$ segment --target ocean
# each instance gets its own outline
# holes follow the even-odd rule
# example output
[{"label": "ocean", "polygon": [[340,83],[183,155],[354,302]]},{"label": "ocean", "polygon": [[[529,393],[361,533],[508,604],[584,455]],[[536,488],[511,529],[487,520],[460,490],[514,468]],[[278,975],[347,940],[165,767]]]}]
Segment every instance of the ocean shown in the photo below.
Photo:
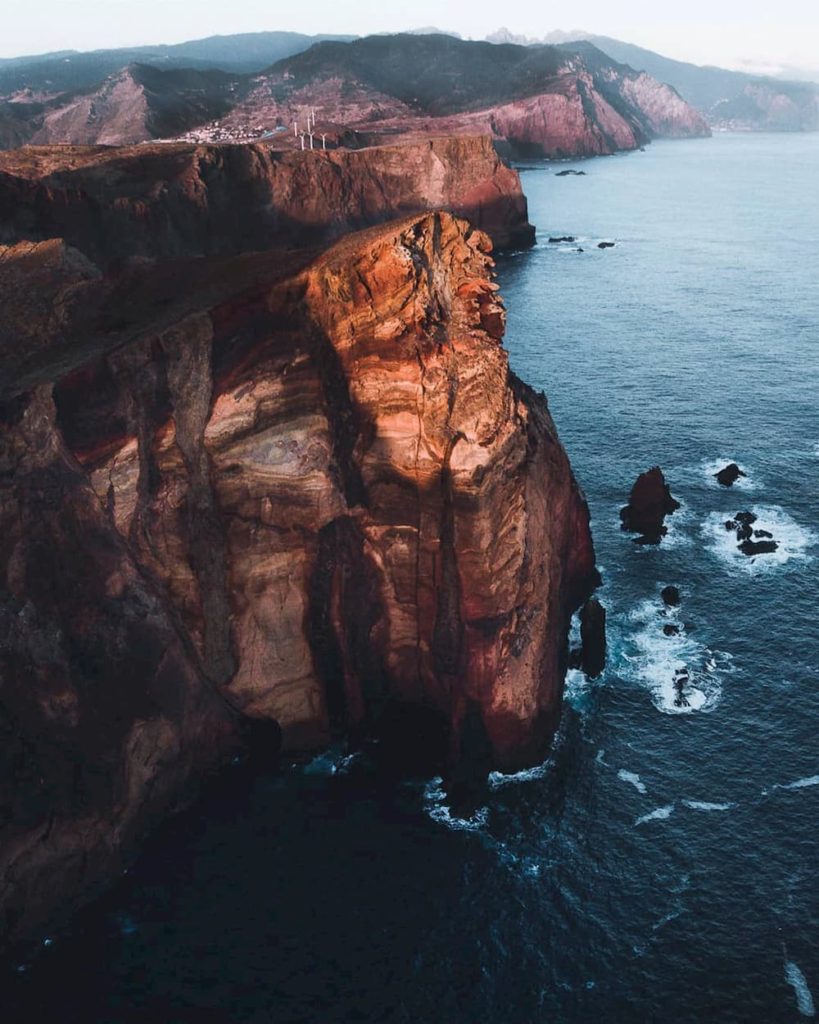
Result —
[{"label": "ocean", "polygon": [[[117,890],[5,975],[5,1020],[77,1022],[382,1022],[394,1024],[629,1024],[639,1022],[788,1024],[814,1016],[819,993],[819,661],[817,559],[819,547],[819,135],[718,135],[708,140],[654,143],[643,152],[565,164],[527,164],[521,174],[540,241],[533,250],[500,257],[497,274],[509,311],[507,342],[514,370],[546,396],[589,503],[609,622],[609,668],[594,682],[570,672],[560,733],[547,763],[517,776],[492,775],[486,804],[467,821],[449,815],[438,780],[399,784],[362,777],[339,749],[274,776],[225,782],[192,809],[161,828]],[[619,528],[618,512],[639,472],[659,464],[682,508],[669,519],[669,534],[657,548],[636,546]],[[751,511],[780,544],[773,554],[746,557],[723,523],[738,511]],[[684,665],[690,673],[689,704],[676,707],[672,673]],[[712,474],[732,460],[747,474],[729,491]],[[665,610],[659,590],[670,583],[682,592],[679,609]],[[556,177],[566,167],[586,174]],[[567,234],[576,243],[548,243]]]}]

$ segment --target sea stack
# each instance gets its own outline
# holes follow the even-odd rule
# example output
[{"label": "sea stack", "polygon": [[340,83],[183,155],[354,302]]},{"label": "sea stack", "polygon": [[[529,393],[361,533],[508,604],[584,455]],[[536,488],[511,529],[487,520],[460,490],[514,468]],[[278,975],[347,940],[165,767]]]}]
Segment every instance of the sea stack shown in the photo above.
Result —
[{"label": "sea stack", "polygon": [[623,530],[642,535],[635,539],[639,544],[658,544],[668,531],[664,523],[665,517],[681,507],[671,494],[670,489],[660,468],[654,467],[638,477],[632,489],[628,504],[621,509],[620,516]]}]

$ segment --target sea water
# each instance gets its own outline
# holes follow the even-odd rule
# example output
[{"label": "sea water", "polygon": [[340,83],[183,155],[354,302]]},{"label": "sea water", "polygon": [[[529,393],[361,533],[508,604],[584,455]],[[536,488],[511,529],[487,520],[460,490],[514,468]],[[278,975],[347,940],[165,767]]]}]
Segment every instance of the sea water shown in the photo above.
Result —
[{"label": "sea water", "polygon": [[[400,785],[359,777],[342,756],[225,788],[158,832],[123,885],[3,980],[7,1019],[79,1021],[370,1022],[449,1024],[787,1022],[812,1017],[819,994],[819,587],[819,135],[718,135],[709,140],[655,143],[643,152],[574,164],[585,176],[556,177],[554,164],[532,165],[521,174],[540,241],[534,249],[499,259],[499,279],[509,310],[507,342],[514,371],[545,394],[591,508],[609,624],[609,665],[594,683],[571,672],[560,733],[547,763],[517,776],[492,775],[485,805],[468,821],[450,815],[439,780]],[[681,507],[660,547],[639,547],[619,529],[618,513],[638,472],[660,464]],[[723,522],[740,510],[754,511],[781,544],[776,553],[750,559],[739,553]],[[719,487],[712,474],[732,460],[748,474],[731,490]],[[676,707],[672,673],[685,665],[691,676],[688,707]],[[681,607],[665,610],[659,592],[667,583],[680,587]],[[579,242],[550,245],[548,236],[569,234]]]}]

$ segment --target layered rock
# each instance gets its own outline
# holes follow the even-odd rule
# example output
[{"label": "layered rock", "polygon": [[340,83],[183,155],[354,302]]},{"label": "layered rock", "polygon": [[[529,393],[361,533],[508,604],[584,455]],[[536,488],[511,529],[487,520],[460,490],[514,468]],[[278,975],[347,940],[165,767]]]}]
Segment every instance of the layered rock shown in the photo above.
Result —
[{"label": "layered rock", "polygon": [[[588,513],[544,400],[511,375],[501,342],[505,314],[492,281],[488,237],[447,214],[428,214],[352,236],[308,264],[285,269],[268,255],[175,267],[178,283],[202,278],[182,308],[166,302],[152,275],[171,273],[166,265],[129,271],[129,294],[135,295],[127,324],[110,324],[118,285],[61,241],[13,247],[2,254],[6,271],[22,261],[64,310],[51,322],[46,303],[32,310],[29,332],[55,322],[60,344],[44,345],[23,392],[4,375],[0,531],[3,768],[0,866],[6,934],[20,934],[60,900],[110,872],[123,848],[178,797],[188,777],[234,742],[239,722],[248,718],[278,723],[285,748],[319,747],[334,736],[373,731],[405,707],[421,708],[447,729],[452,765],[469,758],[510,770],[542,758],[559,717],[570,617],[596,582]],[[18,365],[4,346],[1,370]]]},{"label": "layered rock", "polygon": [[428,209],[446,209],[470,219],[473,225],[489,233],[497,247],[529,245],[534,239],[518,174],[499,159],[488,138],[436,138],[360,151],[279,153],[263,145],[233,146],[154,145],[119,149],[50,147],[25,149],[0,155],[0,243],[60,237],[104,267],[125,259],[224,254],[283,247],[294,249],[323,243],[349,231]]}]

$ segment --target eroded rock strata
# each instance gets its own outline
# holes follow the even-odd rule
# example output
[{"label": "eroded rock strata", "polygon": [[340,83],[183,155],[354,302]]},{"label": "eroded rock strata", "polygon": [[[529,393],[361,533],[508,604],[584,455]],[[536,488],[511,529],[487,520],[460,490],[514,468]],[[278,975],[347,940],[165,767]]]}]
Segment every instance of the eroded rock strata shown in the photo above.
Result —
[{"label": "eroded rock strata", "polygon": [[518,174],[498,157],[488,136],[428,139],[360,151],[274,152],[264,145],[202,146],[183,144],[124,147],[29,147],[0,155],[0,244],[61,238],[103,267],[125,260],[228,254],[275,248],[301,249],[325,243],[345,233],[421,210],[445,209],[468,218],[474,226],[489,233],[496,247],[526,246],[535,240]]},{"label": "eroded rock strata", "polygon": [[[276,722],[285,748],[306,750],[337,736],[371,731],[402,707],[421,708],[447,727],[451,765],[477,750],[483,763],[511,770],[541,758],[559,717],[570,617],[596,582],[588,513],[543,398],[512,376],[501,340],[506,316],[492,280],[488,237],[448,214],[427,214],[351,236],[308,264],[285,271],[267,255],[197,266],[206,284],[184,288],[190,268],[174,272],[190,299],[184,308],[162,301],[154,282],[130,311],[127,327],[111,321],[106,295],[118,286],[84,255],[56,240],[3,250],[4,280],[22,260],[37,275],[39,304],[16,306],[21,339],[51,329],[60,342],[44,346],[22,393],[4,374],[0,450],[0,727],[3,737],[0,785],[0,930],[13,938],[114,869],[123,850],[178,799],[188,780],[233,746],[245,720]],[[1,370],[16,365],[4,340]]]}]

